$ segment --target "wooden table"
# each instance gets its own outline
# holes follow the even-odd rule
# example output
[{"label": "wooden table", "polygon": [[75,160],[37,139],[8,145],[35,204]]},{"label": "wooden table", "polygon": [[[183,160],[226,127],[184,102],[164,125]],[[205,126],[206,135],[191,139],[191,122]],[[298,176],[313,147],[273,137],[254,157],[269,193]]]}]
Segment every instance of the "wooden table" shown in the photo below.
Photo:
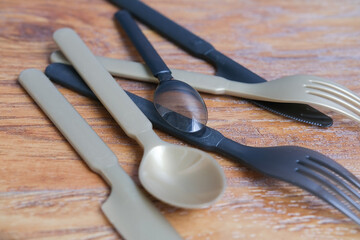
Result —
[{"label": "wooden table", "polygon": [[[116,27],[113,16],[117,8],[106,1],[98,0],[60,0],[56,1],[36,0],[30,1],[0,0],[0,239],[121,239],[100,211],[100,206],[110,191],[102,179],[91,171],[50,121],[16,81],[21,70],[29,68],[44,70],[49,62],[49,54],[58,48],[52,39],[53,32],[62,27],[73,27],[96,54],[116,58],[143,61],[124,33]],[[318,75],[339,83],[360,94],[360,2],[356,0],[314,0],[310,1],[260,0],[253,1],[239,0],[183,0],[179,1],[159,0],[143,0],[148,4],[212,43],[216,48],[268,80],[287,75],[302,73]],[[262,175],[217,154],[211,154],[224,168],[228,184],[224,197],[211,208],[202,210],[187,210],[171,207],[152,198],[157,207],[185,239],[360,239],[360,228],[336,210],[299,188]],[[338,114],[325,110],[334,120],[334,125],[326,129],[295,122],[260,109],[239,98],[202,94],[209,109],[209,125],[239,143],[256,146],[296,145],[314,149],[332,158],[360,177],[360,131],[359,124]],[[59,86],[60,90],[116,154],[123,168],[139,184],[137,172],[143,151],[135,141],[128,138],[107,112],[101,104]],[[210,65],[191,56],[142,25],[143,30],[170,67],[211,74],[215,71]],[[119,83],[123,88],[151,100],[154,89],[153,85],[119,79]],[[185,143],[157,130],[161,138],[169,142],[184,145]]]}]

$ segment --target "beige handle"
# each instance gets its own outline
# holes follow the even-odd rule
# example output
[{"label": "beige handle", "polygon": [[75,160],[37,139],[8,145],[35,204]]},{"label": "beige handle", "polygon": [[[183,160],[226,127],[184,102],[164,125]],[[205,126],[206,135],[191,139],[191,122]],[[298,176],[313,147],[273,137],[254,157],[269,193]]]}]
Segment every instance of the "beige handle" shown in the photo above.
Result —
[{"label": "beige handle", "polygon": [[68,140],[79,154],[87,163],[92,170],[99,173],[105,169],[119,164],[116,157],[94,131],[89,131],[90,127],[86,122],[63,96],[62,94],[58,92],[54,85],[50,83],[46,76],[38,70],[34,69],[29,69],[22,72],[19,77],[19,81],[29,94],[37,103],[49,117]]},{"label": "beige handle", "polygon": [[[134,138],[143,145],[141,134],[145,132],[152,132],[152,124],[127,95],[124,90],[120,87],[109,73],[99,62],[77,34],[76,32],[68,28],[64,28],[56,31],[53,36],[54,39],[68,60],[72,63],[74,67],[88,85],[129,137]],[[152,134],[153,140],[158,136]],[[149,142],[149,136],[145,137]]]},{"label": "beige handle", "polygon": [[152,239],[155,240],[181,239],[177,233],[169,223],[120,166],[115,155],[72,106],[41,71],[34,69],[29,69],[22,72],[19,77],[19,82],[50,119],[57,127],[91,169],[96,172],[101,174],[104,178],[111,186],[111,194],[102,206],[103,211],[109,220],[117,230],[125,239],[144,240]]},{"label": "beige handle", "polygon": [[[187,83],[199,91],[217,95],[221,95],[221,94],[257,100],[270,101],[277,101],[282,102],[282,95],[278,94],[278,88],[270,87],[276,81],[270,82],[266,82],[259,84],[248,84],[239,82],[231,81],[221,77],[174,69],[171,69],[174,77]],[[135,62],[96,56],[97,58],[112,75],[146,82],[158,82],[156,78],[153,77],[149,69],[143,64]],[[70,64],[59,50],[51,54],[51,62]],[[269,94],[270,91],[275,91],[275,94]],[[268,88],[267,85],[271,85]],[[266,96],[270,95],[270,97]]]},{"label": "beige handle", "polygon": [[[274,82],[266,82],[259,84],[248,84],[239,82],[231,81],[221,77],[186,71],[183,70],[171,69],[174,77],[187,83],[199,91],[217,95],[228,95],[257,100],[272,101],[281,101],[281,95],[277,94],[274,95],[279,97],[275,98],[272,94],[267,98],[267,93],[273,89],[276,89],[272,91],[278,91],[278,88],[269,88],[265,85],[274,85]],[[145,82],[158,82],[158,80],[153,77],[149,69],[143,64],[136,62],[103,57],[98,56],[96,57],[113,76],[122,77]],[[56,51],[51,54],[51,62],[70,64],[60,51]]]},{"label": "beige handle", "polygon": [[[150,82],[157,83],[158,81],[152,74],[146,65],[136,62],[103,57],[97,56],[96,58],[100,61],[107,70],[114,76],[122,77],[145,82]],[[224,94],[228,87],[230,81],[218,76],[209,75],[198,73],[175,69],[171,69],[173,77],[187,83],[199,91],[214,94]],[[51,53],[51,62],[70,64],[62,54],[58,51]]]}]

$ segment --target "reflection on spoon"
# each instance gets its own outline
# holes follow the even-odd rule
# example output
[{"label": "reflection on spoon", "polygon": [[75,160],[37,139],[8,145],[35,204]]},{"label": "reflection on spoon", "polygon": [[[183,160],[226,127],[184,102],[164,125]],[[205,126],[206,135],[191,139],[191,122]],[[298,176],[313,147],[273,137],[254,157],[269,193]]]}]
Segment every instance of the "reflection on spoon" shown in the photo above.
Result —
[{"label": "reflection on spoon", "polygon": [[171,80],[169,81],[161,81],[155,92],[154,97],[154,101],[155,107],[159,113],[168,123],[172,123],[171,125],[179,130],[182,130],[186,132],[196,132],[202,129],[206,125],[207,119],[207,110],[205,113],[204,103],[196,90],[191,87],[187,84],[183,82],[176,80]]}]

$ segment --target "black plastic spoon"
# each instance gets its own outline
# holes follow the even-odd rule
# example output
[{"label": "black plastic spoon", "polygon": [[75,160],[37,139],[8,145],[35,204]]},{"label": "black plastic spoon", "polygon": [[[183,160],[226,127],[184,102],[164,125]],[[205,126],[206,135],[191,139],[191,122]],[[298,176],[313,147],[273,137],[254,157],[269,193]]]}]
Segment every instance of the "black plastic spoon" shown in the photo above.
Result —
[{"label": "black plastic spoon", "polygon": [[[142,32],[139,27],[128,12],[125,10],[116,12],[115,17],[121,25],[150,69],[154,76],[159,79],[159,84],[154,94],[154,104],[157,111],[170,125],[183,132],[196,132],[202,129],[206,125],[208,116],[206,105],[198,92],[188,84],[178,80],[173,79],[171,72],[164,62]],[[187,118],[178,118],[179,115],[185,116]]]}]

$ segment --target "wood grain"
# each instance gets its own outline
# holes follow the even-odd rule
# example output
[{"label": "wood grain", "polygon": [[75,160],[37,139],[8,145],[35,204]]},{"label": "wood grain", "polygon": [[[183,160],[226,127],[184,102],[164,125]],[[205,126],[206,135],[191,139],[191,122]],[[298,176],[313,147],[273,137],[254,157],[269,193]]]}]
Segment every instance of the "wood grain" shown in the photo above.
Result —
[{"label": "wood grain", "polygon": [[[141,61],[140,57],[123,32],[116,27],[113,16],[117,8],[104,0],[60,0],[56,1],[36,0],[30,1],[0,0],[0,239],[121,239],[101,212],[100,205],[108,197],[109,189],[101,178],[91,172],[67,142],[16,81],[19,73],[26,68],[37,68],[43,71],[49,62],[49,54],[57,48],[52,39],[52,33],[60,27],[72,27],[78,32],[95,54],[117,58]],[[318,75],[339,83],[360,94],[360,5],[358,0],[314,0],[310,1],[258,0],[251,1],[239,0],[201,0],[195,1],[143,0],[148,4],[212,43],[216,48],[268,80],[287,75],[302,73]],[[187,210],[171,207],[152,198],[153,202],[185,239],[360,239],[360,228],[336,210],[304,191],[285,183],[266,177],[216,154],[212,154],[224,169],[228,183],[228,188],[223,198],[211,208],[203,210]],[[323,111],[334,118],[334,126],[324,129],[295,122],[259,109],[239,98],[202,94],[209,109],[209,126],[218,130],[226,136],[243,144],[254,146],[298,145],[316,150],[332,158],[360,177],[360,131],[358,123],[329,111]],[[134,180],[139,184],[137,172],[143,151],[133,140],[129,139],[100,104],[85,98],[69,90],[59,87],[61,91],[117,155],[121,165]],[[142,25],[142,29],[170,67],[211,74],[215,71],[210,65],[191,56]],[[119,79],[119,84],[125,89],[150,100],[154,90],[153,85]],[[161,138],[172,143],[186,144],[166,134],[157,131]]]}]

